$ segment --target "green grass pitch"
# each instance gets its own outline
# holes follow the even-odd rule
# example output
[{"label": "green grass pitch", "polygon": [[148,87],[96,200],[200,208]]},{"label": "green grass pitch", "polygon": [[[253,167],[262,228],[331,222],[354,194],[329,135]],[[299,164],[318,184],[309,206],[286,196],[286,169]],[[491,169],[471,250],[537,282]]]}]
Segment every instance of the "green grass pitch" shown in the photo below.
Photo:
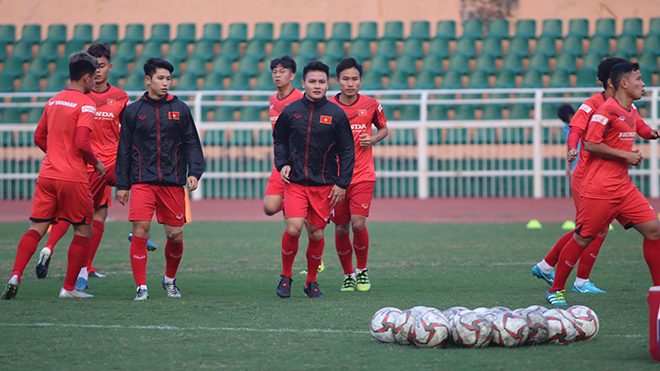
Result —
[{"label": "green grass pitch", "polygon": [[[562,233],[558,224],[546,224],[542,230],[526,230],[523,224],[451,224],[369,223],[371,293],[340,293],[343,275],[335,252],[332,226],[326,231],[325,272],[318,276],[324,300],[308,300],[302,293],[304,277],[295,274],[291,299],[283,300],[274,295],[280,272],[280,240],[284,225],[280,222],[254,223],[215,223],[195,222],[185,227],[185,252],[178,278],[183,299],[169,299],[159,285],[165,268],[163,228],[154,223],[152,235],[160,250],[149,254],[148,279],[151,300],[133,303],[134,284],[130,269],[126,236],[131,226],[125,222],[108,223],[95,263],[109,276],[104,279],[91,279],[89,291],[97,297],[87,300],[65,300],[57,298],[63,279],[70,233],[58,244],[46,280],[37,280],[33,270],[44,239],[27,269],[16,300],[0,302],[0,369],[40,369],[44,370],[229,368],[234,369],[404,369],[499,370],[543,368],[561,369],[638,370],[655,368],[648,351],[646,295],[651,282],[642,254],[642,238],[634,231],[626,232],[618,225],[605,242],[591,279],[609,293],[602,295],[586,295],[567,292],[568,304],[584,304],[597,311],[602,327],[595,340],[563,346],[548,345],[510,349],[490,347],[483,349],[422,349],[375,342],[367,332],[372,314],[381,307],[392,306],[405,309],[419,304],[443,309],[458,305],[471,307],[503,305],[513,309],[543,303],[547,284],[531,276],[530,269],[542,257]],[[10,274],[18,242],[28,223],[0,224],[0,276],[4,281]],[[303,237],[293,272],[304,268],[306,241]]]}]

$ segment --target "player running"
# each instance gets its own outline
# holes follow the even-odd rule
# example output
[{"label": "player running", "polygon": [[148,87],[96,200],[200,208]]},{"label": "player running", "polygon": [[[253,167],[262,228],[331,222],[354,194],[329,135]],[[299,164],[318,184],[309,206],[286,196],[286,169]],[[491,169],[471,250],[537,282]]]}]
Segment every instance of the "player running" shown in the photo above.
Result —
[{"label": "player running", "polygon": [[[347,188],[345,199],[333,208],[331,214],[331,219],[335,225],[335,243],[338,256],[344,271],[344,282],[340,290],[344,292],[361,291],[369,291],[371,286],[368,275],[367,263],[369,244],[369,236],[366,226],[366,218],[368,217],[376,179],[372,150],[372,146],[385,138],[388,134],[387,121],[381,106],[376,99],[358,94],[362,81],[362,66],[353,58],[346,58],[336,66],[337,80],[341,92],[328,100],[338,105],[344,110],[350,122],[353,135],[355,151],[355,165],[351,185]],[[357,259],[357,275],[353,267],[353,248]],[[351,243],[349,226],[353,232],[353,242]],[[372,124],[378,128],[377,132],[373,135]]]},{"label": "player running", "polygon": [[331,209],[345,198],[346,188],[350,185],[354,166],[354,146],[349,122],[343,110],[326,99],[328,85],[329,67],[321,62],[313,61],[306,65],[303,71],[303,87],[305,91],[303,98],[288,105],[278,117],[273,131],[275,164],[285,184],[284,188],[286,228],[282,237],[282,270],[281,279],[276,292],[281,299],[290,297],[292,278],[291,270],[297,252],[300,235],[306,221],[309,241],[307,252],[307,264],[308,272],[303,292],[310,298],[323,298],[317,282],[317,271],[321,261],[324,247],[324,229],[327,225]]},{"label": "player running", "polygon": [[92,196],[90,190],[87,164],[93,165],[97,178],[104,178],[106,174],[104,165],[96,156],[90,142],[90,136],[96,111],[95,103],[88,95],[92,89],[99,65],[94,57],[84,52],[71,54],[69,60],[70,86],[53,97],[47,103],[34,135],[34,142],[46,154],[37,179],[30,219],[32,224],[20,241],[11,277],[2,294],[2,299],[9,300],[16,296],[24,270],[50,224],[65,221],[74,226],[74,236],[69,248],[67,270],[63,286],[59,294],[59,298],[89,298],[94,297],[75,288],[76,279],[81,269],[86,265],[92,230],[90,224],[93,220],[94,210]]},{"label": "player running", "polygon": [[636,119],[632,101],[642,98],[644,91],[644,83],[637,63],[624,62],[616,65],[612,70],[610,78],[616,94],[596,109],[589,122],[584,140],[584,147],[589,154],[584,167],[584,175],[581,192],[581,198],[577,212],[576,230],[561,251],[554,281],[546,296],[551,305],[567,306],[564,296],[565,283],[577,260],[597,237],[615,218],[627,220],[623,227],[637,229],[644,237],[643,247],[645,259],[649,267],[654,285],[660,285],[660,223],[652,207],[631,181],[628,172],[629,166],[639,166],[642,161],[642,155],[639,150],[633,150],[633,142],[637,134],[652,139],[657,139],[660,131],[652,129]]},{"label": "player running", "polygon": [[153,213],[157,214],[158,222],[164,225],[167,242],[165,249],[166,269],[162,284],[169,297],[182,297],[176,283],[176,275],[183,253],[183,226],[185,222],[185,198],[183,186],[187,183],[191,191],[195,190],[204,170],[204,159],[198,134],[190,110],[186,104],[168,93],[174,68],[170,63],[159,58],[150,58],[144,65],[145,79],[148,90],[141,98],[127,107],[122,119],[116,170],[117,200],[124,206],[129,200],[129,189],[131,193],[128,219],[133,222],[133,234],[130,250],[131,265],[137,288],[136,301],[148,300],[148,289],[146,284],[147,244]]}]

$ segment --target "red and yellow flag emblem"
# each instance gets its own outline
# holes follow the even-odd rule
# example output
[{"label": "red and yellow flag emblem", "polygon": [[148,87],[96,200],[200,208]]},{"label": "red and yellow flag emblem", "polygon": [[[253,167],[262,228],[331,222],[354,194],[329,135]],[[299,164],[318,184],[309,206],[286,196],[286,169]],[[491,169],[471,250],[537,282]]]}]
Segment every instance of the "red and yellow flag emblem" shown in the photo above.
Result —
[{"label": "red and yellow flag emblem", "polygon": [[330,116],[321,115],[320,118],[320,123],[325,124],[331,124],[332,122],[332,117]]},{"label": "red and yellow flag emblem", "polygon": [[169,119],[172,120],[179,120],[180,118],[180,113],[175,111],[171,111],[170,113],[169,111]]}]

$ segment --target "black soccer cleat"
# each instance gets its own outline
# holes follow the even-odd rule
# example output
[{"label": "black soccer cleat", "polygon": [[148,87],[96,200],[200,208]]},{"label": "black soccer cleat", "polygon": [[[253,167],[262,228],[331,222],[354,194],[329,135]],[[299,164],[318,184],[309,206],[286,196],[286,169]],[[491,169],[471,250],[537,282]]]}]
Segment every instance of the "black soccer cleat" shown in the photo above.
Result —
[{"label": "black soccer cleat", "polygon": [[292,278],[282,275],[281,274],[281,279],[278,286],[276,291],[277,295],[281,298],[289,298],[291,294],[291,283],[293,282]]},{"label": "black soccer cleat", "polygon": [[35,272],[38,279],[43,279],[47,276],[49,264],[51,259],[51,253],[50,249],[44,247],[40,253],[38,263],[35,268]]},{"label": "black soccer cleat", "polygon": [[306,296],[310,298],[323,298],[323,295],[320,290],[317,282],[308,282],[310,283],[306,283],[303,290]]}]

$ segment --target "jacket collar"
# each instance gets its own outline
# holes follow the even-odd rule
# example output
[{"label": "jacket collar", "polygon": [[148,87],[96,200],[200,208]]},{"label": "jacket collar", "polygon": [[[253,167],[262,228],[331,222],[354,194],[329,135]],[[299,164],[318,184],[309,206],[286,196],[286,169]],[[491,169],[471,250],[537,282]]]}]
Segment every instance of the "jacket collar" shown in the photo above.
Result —
[{"label": "jacket collar", "polygon": [[169,93],[165,96],[159,100],[155,100],[150,97],[149,98],[148,92],[145,92],[142,97],[141,100],[142,100],[152,105],[157,105],[155,104],[161,105],[167,102],[171,102],[173,100],[177,99],[177,97],[170,94]]},{"label": "jacket collar", "polygon": [[327,103],[327,99],[325,96],[320,100],[316,102],[313,102],[308,99],[306,94],[304,94],[302,100],[303,104],[304,104],[307,106],[314,106],[314,108],[319,108],[323,106]]}]

